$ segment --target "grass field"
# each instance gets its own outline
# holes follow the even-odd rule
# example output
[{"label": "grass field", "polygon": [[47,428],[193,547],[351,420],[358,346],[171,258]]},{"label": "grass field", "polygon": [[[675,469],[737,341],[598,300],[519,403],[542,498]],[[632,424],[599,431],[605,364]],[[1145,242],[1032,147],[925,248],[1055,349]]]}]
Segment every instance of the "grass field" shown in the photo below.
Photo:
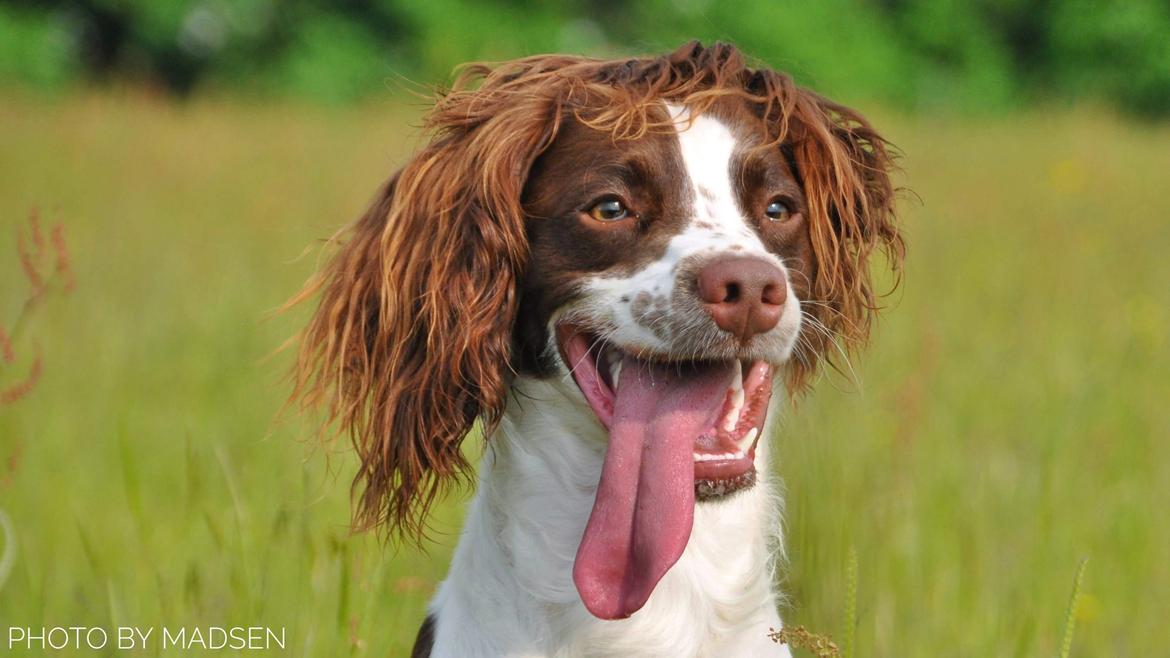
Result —
[{"label": "grass field", "polygon": [[[330,110],[203,101],[180,107],[147,98],[104,95],[44,103],[6,96],[0,108],[0,325],[13,320],[26,291],[14,235],[33,206],[66,227],[77,284],[71,295],[51,295],[30,319],[17,345],[18,363],[0,370],[0,385],[20,378],[37,349],[44,358],[40,384],[27,398],[0,410],[0,510],[10,517],[16,559],[0,578],[0,626],[284,626],[290,656],[405,655],[434,584],[442,578],[466,499],[456,498],[439,510],[439,541],[426,553],[388,548],[346,531],[350,458],[314,449],[300,420],[277,422],[287,355],[265,358],[304,319],[304,311],[264,321],[314,267],[313,245],[361,211],[375,187],[415,144],[415,111],[401,106]],[[1133,125],[1092,112],[985,119],[880,117],[879,123],[905,153],[903,183],[916,192],[902,203],[910,253],[904,281],[853,380],[828,375],[796,407],[776,440],[787,491],[787,621],[833,637],[852,656],[1058,656],[1077,564],[1089,557],[1077,613],[1072,656],[1159,656],[1170,642],[1170,524],[1166,523],[1170,485],[1170,128]]]}]

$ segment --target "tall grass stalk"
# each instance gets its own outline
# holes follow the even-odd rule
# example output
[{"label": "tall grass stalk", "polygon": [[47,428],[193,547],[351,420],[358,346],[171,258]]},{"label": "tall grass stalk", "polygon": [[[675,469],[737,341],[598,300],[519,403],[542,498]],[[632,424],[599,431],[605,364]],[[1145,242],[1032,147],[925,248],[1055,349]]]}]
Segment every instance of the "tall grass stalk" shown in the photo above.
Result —
[{"label": "tall grass stalk", "polygon": [[16,534],[11,520],[7,513],[0,509],[0,535],[3,535],[3,551],[0,555],[0,591],[2,591],[6,581],[15,563],[17,546],[16,541]]},{"label": "tall grass stalk", "polygon": [[1072,592],[1068,604],[1060,654],[1060,658],[1068,658],[1071,648],[1075,628],[1076,616],[1083,578],[1088,560],[1087,556],[1080,561],[1075,577]]},{"label": "tall grass stalk", "polygon": [[858,574],[858,560],[856,546],[851,546],[849,551],[846,574],[846,593],[844,617],[846,626],[844,630],[842,654],[843,658],[853,658],[855,649],[855,636],[857,625],[857,596]]}]

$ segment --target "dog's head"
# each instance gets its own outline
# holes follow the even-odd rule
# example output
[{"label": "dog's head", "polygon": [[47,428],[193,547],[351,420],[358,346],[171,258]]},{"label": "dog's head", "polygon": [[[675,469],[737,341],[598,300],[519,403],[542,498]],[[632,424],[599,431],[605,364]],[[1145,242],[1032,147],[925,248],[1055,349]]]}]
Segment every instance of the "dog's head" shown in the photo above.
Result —
[{"label": "dog's head", "polygon": [[[686,544],[695,501],[722,496],[754,483],[755,451],[775,379],[797,391],[821,363],[864,342],[876,305],[868,258],[883,247],[896,267],[903,247],[894,221],[888,145],[859,114],[794,85],[781,73],[748,67],[733,47],[688,45],[666,57],[610,61],[544,55],[492,67],[472,66],[429,114],[430,143],[393,176],[305,295],[322,290],[321,304],[306,331],[297,369],[298,396],[320,404],[352,435],[363,465],[355,481],[357,523],[419,533],[435,494],[469,468],[459,446],[478,418],[488,434],[500,419],[515,375],[572,380],[609,440],[593,515],[578,554],[574,576],[588,608],[602,617],[622,617],[638,607]],[[635,505],[655,522],[650,530],[632,520]],[[626,548],[636,562],[612,567]],[[634,570],[658,575],[630,579]]]}]

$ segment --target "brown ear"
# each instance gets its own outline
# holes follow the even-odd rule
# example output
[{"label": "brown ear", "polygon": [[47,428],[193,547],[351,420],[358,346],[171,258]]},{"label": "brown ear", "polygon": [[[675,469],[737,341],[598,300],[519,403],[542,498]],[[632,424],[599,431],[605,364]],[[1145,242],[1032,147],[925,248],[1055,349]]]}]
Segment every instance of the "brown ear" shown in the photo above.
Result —
[{"label": "brown ear", "polygon": [[452,93],[440,101],[428,119],[435,139],[388,182],[364,216],[348,229],[340,250],[301,294],[301,299],[321,291],[320,304],[304,333],[295,372],[294,400],[325,408],[328,422],[349,433],[362,462],[354,483],[354,524],[359,530],[382,525],[404,536],[422,538],[427,509],[444,487],[469,471],[459,444],[481,417],[488,432],[502,417],[510,374],[511,329],[516,312],[518,283],[528,257],[520,197],[530,163],[549,138],[548,113],[530,103],[504,104],[472,91]]},{"label": "brown ear", "polygon": [[[816,275],[813,282],[813,298],[804,305],[805,326],[790,375],[790,385],[794,390],[804,387],[822,358],[838,369],[843,365],[835,360],[846,358],[865,343],[879,307],[870,257],[879,251],[885,254],[887,264],[898,274],[904,257],[905,245],[895,219],[895,190],[889,177],[895,166],[890,145],[860,113],[796,86],[787,76],[760,70],[751,80],[752,91],[767,97],[767,111],[778,127],[779,138],[801,181],[809,208],[810,236],[816,261]],[[833,346],[838,341],[842,349]]]}]

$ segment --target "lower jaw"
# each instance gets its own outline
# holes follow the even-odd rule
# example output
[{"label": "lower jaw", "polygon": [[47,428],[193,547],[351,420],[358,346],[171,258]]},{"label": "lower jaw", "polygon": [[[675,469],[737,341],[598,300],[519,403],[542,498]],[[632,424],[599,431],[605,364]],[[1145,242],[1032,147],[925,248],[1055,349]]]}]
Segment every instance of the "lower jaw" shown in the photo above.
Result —
[{"label": "lower jaw", "polygon": [[755,484],[757,477],[753,456],[754,449],[748,456],[740,459],[712,461],[698,461],[694,463],[695,494],[697,502],[716,500],[728,495],[750,488]]},{"label": "lower jaw", "polygon": [[698,503],[722,499],[733,494],[752,488],[756,484],[757,475],[754,468],[732,478],[712,479],[702,479],[696,478],[695,485],[695,498]]}]

